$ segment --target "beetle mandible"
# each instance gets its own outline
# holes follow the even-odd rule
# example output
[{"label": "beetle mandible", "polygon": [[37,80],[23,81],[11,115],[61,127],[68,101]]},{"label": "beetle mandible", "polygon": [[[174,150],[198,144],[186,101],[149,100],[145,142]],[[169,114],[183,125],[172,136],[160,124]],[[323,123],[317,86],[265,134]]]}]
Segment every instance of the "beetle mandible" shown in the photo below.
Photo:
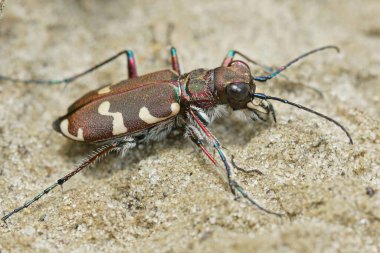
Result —
[{"label": "beetle mandible", "polygon": [[[208,127],[213,120],[220,115],[221,108],[227,106],[235,110],[242,110],[250,114],[252,118],[266,121],[272,116],[275,122],[275,112],[272,105],[266,100],[275,100],[290,105],[317,115],[333,123],[342,129],[348,137],[351,144],[353,143],[349,133],[341,124],[329,117],[306,107],[281,98],[271,96],[261,93],[256,93],[256,82],[264,82],[276,76],[297,61],[311,54],[327,49],[340,50],[335,46],[325,46],[310,51],[299,56],[275,71],[263,76],[253,76],[247,63],[233,59],[237,54],[248,62],[264,67],[263,66],[236,50],[230,50],[224,60],[221,66],[211,70],[203,69],[197,69],[185,74],[181,73],[176,49],[172,46],[171,51],[172,69],[159,71],[138,76],[133,51],[125,50],[85,71],[71,77],[60,80],[23,80],[4,76],[0,76],[0,80],[16,82],[44,84],[67,84],[101,67],[122,55],[126,55],[127,61],[128,79],[115,84],[102,87],[86,94],[73,103],[68,109],[67,114],[57,119],[52,125],[55,130],[71,140],[89,143],[96,143],[102,145],[94,153],[68,174],[59,179],[29,201],[2,217],[4,222],[12,215],[26,208],[58,186],[62,186],[70,178],[108,153],[115,151],[123,153],[141,143],[162,139],[168,135],[171,130],[178,128],[184,130],[185,134],[207,157],[213,164],[225,171],[225,176],[231,191],[235,195],[239,194],[262,211],[279,216],[283,214],[270,211],[262,207],[252,199],[234,178],[232,169],[219,141],[211,132]],[[222,163],[220,164],[209,150],[211,148],[215,150]]]}]

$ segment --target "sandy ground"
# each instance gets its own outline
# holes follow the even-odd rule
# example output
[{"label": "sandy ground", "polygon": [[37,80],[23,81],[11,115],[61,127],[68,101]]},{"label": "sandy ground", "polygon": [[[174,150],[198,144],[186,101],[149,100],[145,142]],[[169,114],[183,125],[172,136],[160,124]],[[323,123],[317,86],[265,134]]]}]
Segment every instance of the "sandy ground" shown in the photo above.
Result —
[{"label": "sandy ground", "polygon": [[[379,126],[380,104],[380,21],[378,0],[354,1],[206,1],[105,1],[66,1],[7,0],[0,21],[0,73],[23,78],[61,78],[78,72],[126,48],[135,50],[139,74],[169,67],[169,45],[176,45],[185,72],[199,67],[212,68],[218,66],[229,49],[237,49],[268,65],[278,66],[305,51],[328,44],[340,45],[342,52],[327,51],[311,57],[289,69],[285,75],[260,86],[260,90],[309,106],[333,117],[348,128],[356,144],[350,146],[346,137],[340,129],[318,117],[275,102],[279,123],[270,125],[241,121],[233,115],[214,122],[212,129],[241,167],[259,169],[263,175],[237,173],[237,177],[252,196],[266,208],[287,214],[282,219],[259,211],[242,199],[236,201],[214,169],[188,141],[176,135],[163,142],[139,147],[123,158],[113,154],[96,166],[76,176],[65,185],[63,196],[58,188],[34,205],[9,219],[8,224],[0,226],[0,252],[265,252],[380,252],[380,131]],[[121,59],[102,70],[79,80],[64,90],[62,86],[28,85],[5,82],[0,83],[0,214],[4,214],[28,200],[42,189],[73,168],[74,164],[91,152],[95,147],[73,143],[53,131],[50,125],[55,118],[65,113],[67,106],[88,90],[125,78],[125,61]],[[253,73],[263,73],[253,65]],[[315,88],[322,92],[321,96],[310,88]]]}]

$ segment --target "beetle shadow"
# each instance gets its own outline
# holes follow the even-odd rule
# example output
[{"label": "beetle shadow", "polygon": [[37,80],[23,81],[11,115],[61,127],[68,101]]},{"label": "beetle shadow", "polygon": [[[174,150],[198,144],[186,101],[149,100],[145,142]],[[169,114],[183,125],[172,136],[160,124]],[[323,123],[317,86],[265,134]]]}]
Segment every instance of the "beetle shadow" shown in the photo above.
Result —
[{"label": "beetle shadow", "polygon": [[276,123],[271,121],[267,122],[261,122],[247,119],[243,119],[236,115],[228,115],[227,117],[223,117],[218,119],[213,122],[211,130],[222,144],[226,147],[233,145],[242,146],[249,142],[254,138],[259,138],[267,132],[270,128],[275,126]]}]

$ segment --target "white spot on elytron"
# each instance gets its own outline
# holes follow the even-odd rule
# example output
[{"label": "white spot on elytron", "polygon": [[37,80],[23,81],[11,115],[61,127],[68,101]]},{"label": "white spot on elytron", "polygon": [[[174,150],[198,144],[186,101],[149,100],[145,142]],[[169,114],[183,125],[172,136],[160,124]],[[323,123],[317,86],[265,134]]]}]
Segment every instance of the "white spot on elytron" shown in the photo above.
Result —
[{"label": "white spot on elytron", "polygon": [[73,135],[68,131],[69,123],[68,119],[64,119],[66,120],[61,121],[60,126],[61,132],[67,137],[74,140],[80,141],[84,141],[83,133],[83,129],[81,128],[78,129],[77,137]]},{"label": "white spot on elytron", "polygon": [[123,120],[122,113],[118,112],[109,112],[110,106],[110,102],[108,101],[103,101],[98,108],[98,112],[102,115],[109,116],[113,117],[113,123],[112,121],[113,126],[112,133],[114,135],[124,134],[123,133],[127,132],[127,129],[124,124]]},{"label": "white spot on elytron", "polygon": [[153,124],[162,121],[171,117],[175,115],[177,115],[180,110],[180,105],[177,103],[172,103],[170,107],[172,112],[169,116],[160,118],[155,117],[152,115],[150,113],[147,107],[142,107],[139,112],[139,118],[148,124]]},{"label": "white spot on elytron", "polygon": [[105,87],[104,87],[99,90],[98,89],[98,94],[103,94],[107,93],[111,91],[110,87],[112,86],[110,85]]}]

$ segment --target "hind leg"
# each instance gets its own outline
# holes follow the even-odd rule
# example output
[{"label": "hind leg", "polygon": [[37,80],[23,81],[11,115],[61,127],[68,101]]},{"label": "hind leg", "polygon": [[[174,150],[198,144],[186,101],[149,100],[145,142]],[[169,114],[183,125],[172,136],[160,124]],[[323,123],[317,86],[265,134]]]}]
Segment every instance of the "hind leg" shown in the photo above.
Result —
[{"label": "hind leg", "polygon": [[131,78],[137,77],[137,73],[135,61],[133,53],[131,50],[124,50],[92,67],[75,75],[62,79],[53,79],[49,80],[37,79],[33,79],[29,80],[21,79],[10,77],[0,75],[0,80],[15,82],[20,82],[28,84],[30,83],[43,84],[59,84],[63,83],[67,85],[75,80],[92,72],[109,63],[113,61],[117,58],[122,55],[126,55],[127,59],[127,65],[128,77]]}]

